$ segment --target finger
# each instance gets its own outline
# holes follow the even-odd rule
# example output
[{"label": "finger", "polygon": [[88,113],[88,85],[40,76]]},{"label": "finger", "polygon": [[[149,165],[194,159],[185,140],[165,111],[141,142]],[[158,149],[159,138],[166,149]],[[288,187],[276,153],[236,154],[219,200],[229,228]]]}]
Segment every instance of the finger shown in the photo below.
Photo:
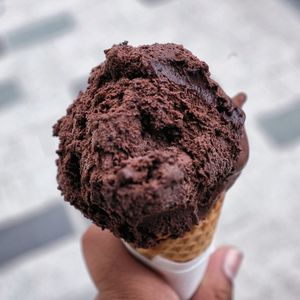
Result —
[{"label": "finger", "polygon": [[[121,241],[113,236],[108,230],[102,230],[93,224],[83,236],[82,240],[83,252],[86,262],[88,268],[96,287],[104,293],[109,293],[110,297],[106,298],[114,299],[112,295],[119,295],[122,293],[124,299],[178,299],[174,291],[155,273],[140,263],[130,255],[123,245]],[[149,298],[143,297],[147,294]]]},{"label": "finger", "polygon": [[241,107],[243,106],[246,101],[247,97],[245,93],[241,92],[242,93],[239,93],[231,99],[236,106]]},{"label": "finger", "polygon": [[208,264],[205,276],[198,290],[194,296],[192,300],[231,300],[233,293],[233,283],[235,276],[236,276],[243,258],[242,254],[237,249],[230,247],[224,247],[217,250],[211,257]]}]

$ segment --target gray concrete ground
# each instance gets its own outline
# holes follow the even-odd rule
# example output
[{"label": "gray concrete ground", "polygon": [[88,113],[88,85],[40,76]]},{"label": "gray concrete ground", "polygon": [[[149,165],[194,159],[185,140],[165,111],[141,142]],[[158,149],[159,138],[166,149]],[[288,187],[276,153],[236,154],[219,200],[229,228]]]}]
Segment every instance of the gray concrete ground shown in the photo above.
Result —
[{"label": "gray concrete ground", "polygon": [[63,203],[59,193],[56,189],[54,160],[57,141],[51,137],[51,127],[62,114],[81,88],[85,86],[90,69],[104,59],[103,50],[114,44],[127,40],[134,45],[157,42],[174,42],[183,44],[208,63],[214,78],[221,83],[226,92],[231,95],[241,90],[247,92],[249,98],[245,108],[247,115],[247,126],[251,147],[251,156],[247,167],[238,182],[227,195],[217,235],[217,244],[234,244],[245,252],[245,260],[236,284],[236,299],[300,299],[299,213],[300,209],[300,34],[300,1],[268,0],[258,1],[244,0],[212,1],[190,0],[181,1],[89,0],[40,1],[34,0],[0,0],[0,6],[0,203],[0,300],[37,299],[53,300],[64,299],[92,299],[95,291],[89,279],[81,256],[79,238],[88,223],[70,207]]}]

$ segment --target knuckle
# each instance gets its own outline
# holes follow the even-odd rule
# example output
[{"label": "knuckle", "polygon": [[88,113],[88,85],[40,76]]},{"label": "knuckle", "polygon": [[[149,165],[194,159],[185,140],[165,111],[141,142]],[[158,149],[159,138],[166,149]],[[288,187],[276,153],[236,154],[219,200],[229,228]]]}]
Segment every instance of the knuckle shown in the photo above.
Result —
[{"label": "knuckle", "polygon": [[212,292],[212,299],[215,300],[231,300],[232,298],[232,293],[230,288],[222,287],[216,287]]}]

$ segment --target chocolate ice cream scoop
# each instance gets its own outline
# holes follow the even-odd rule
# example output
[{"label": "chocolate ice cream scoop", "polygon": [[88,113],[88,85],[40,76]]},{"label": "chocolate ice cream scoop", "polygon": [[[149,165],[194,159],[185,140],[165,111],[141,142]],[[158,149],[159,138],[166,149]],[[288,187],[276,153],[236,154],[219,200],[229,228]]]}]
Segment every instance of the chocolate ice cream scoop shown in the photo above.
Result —
[{"label": "chocolate ice cream scoop", "polygon": [[245,96],[240,93],[234,102],[224,92],[216,82],[211,79],[207,64],[196,57],[182,46],[174,44],[157,44],[137,47],[133,47],[123,43],[105,51],[107,60],[92,70],[87,88],[68,109],[66,116],[62,117],[54,127],[54,135],[59,137],[60,141],[57,160],[58,172],[57,179],[64,198],[100,227],[109,229],[117,236],[136,246],[145,248],[157,245],[160,239],[168,237],[175,238],[180,237],[207,215],[219,194],[231,186],[247,161],[248,155],[248,145],[244,130],[245,115],[239,106],[244,102]]}]

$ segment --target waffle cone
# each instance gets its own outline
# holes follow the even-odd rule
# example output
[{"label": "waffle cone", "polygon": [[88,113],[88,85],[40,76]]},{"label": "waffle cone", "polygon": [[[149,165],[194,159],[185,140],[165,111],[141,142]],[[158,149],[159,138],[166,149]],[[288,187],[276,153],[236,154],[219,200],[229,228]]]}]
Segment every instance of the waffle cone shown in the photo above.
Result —
[{"label": "waffle cone", "polygon": [[154,247],[145,249],[141,248],[136,249],[139,253],[150,259],[158,255],[162,256],[172,261],[179,262],[186,262],[191,260],[198,256],[206,250],[211,243],[214,234],[221,210],[222,205],[224,198],[224,192],[218,198],[214,206],[209,213],[204,219],[200,221],[198,225],[193,226],[192,230],[188,232],[183,236],[179,238],[175,239],[171,239],[171,238],[161,241],[160,244]]}]

